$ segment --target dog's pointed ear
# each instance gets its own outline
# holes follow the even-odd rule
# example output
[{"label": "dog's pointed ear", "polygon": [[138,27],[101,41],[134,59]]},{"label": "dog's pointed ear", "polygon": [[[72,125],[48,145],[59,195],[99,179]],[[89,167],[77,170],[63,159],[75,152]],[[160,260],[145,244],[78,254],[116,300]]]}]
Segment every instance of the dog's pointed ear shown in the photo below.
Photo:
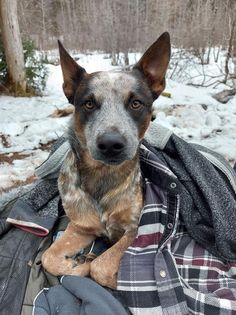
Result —
[{"label": "dog's pointed ear", "polygon": [[76,89],[80,83],[82,79],[86,74],[86,73],[85,69],[78,65],[76,62],[69,54],[63,46],[61,42],[58,39],[59,52],[62,71],[64,83],[63,84],[63,90],[65,95],[70,103],[73,104],[74,100],[74,96]]},{"label": "dog's pointed ear", "polygon": [[140,71],[144,77],[147,83],[153,94],[154,98],[157,98],[165,88],[165,77],[166,71],[168,67],[169,62],[171,53],[170,40],[170,36],[168,32],[164,32],[157,40],[157,41],[152,44],[144,54],[139,61],[134,67],[133,69],[136,69]]}]

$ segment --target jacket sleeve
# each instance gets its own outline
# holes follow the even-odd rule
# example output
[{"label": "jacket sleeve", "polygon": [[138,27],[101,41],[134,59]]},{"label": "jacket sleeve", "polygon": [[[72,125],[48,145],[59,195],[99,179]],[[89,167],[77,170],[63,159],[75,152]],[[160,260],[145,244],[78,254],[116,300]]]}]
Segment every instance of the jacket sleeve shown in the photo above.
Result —
[{"label": "jacket sleeve", "polygon": [[48,315],[54,313],[61,315],[66,314],[89,315],[95,315],[99,314],[108,315],[126,315],[131,314],[125,310],[118,300],[113,297],[110,293],[97,283],[88,278],[76,276],[66,276],[62,278],[61,285],[52,287],[52,288],[44,290],[38,295],[34,303],[34,310],[33,315]]},{"label": "jacket sleeve", "polygon": [[[236,195],[233,187],[231,183],[227,178],[226,174],[212,163],[192,145],[172,134],[164,149],[160,152],[173,172],[178,178],[182,185],[182,191],[180,197],[180,210],[182,218],[190,235],[199,243],[210,252],[223,260],[236,262],[236,231],[235,227],[236,221]],[[233,182],[235,181],[235,174],[233,171],[229,174]],[[215,156],[216,162],[220,160]]]},{"label": "jacket sleeve", "polygon": [[19,197],[13,205],[7,218],[6,222],[12,224],[21,229],[40,236],[44,236],[47,235],[54,225],[59,215],[59,195],[57,183],[57,179],[61,165],[62,165],[64,158],[70,147],[66,137],[61,137],[55,144],[48,158],[36,171],[36,175],[38,175],[39,179],[36,183],[32,185],[31,189]]}]

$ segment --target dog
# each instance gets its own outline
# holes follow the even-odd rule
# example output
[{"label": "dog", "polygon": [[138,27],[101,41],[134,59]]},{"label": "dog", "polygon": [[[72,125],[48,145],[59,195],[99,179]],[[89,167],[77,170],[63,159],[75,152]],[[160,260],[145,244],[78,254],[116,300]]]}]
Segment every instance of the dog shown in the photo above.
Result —
[{"label": "dog", "polygon": [[[55,241],[45,252],[42,257],[42,264],[46,270],[54,275],[71,275],[90,276],[101,285],[116,289],[117,281],[117,274],[121,258],[126,250],[132,243],[136,236],[140,213],[143,206],[143,196],[139,158],[139,148],[152,116],[152,105],[165,88],[165,76],[170,58],[170,40],[169,33],[165,32],[147,50],[136,65],[129,71],[107,71],[88,74],[85,69],[78,65],[59,41],[59,49],[61,65],[64,80],[63,87],[64,93],[70,103],[74,105],[74,112],[69,133],[69,139],[71,148],[62,165],[58,181],[58,186],[64,209],[70,221],[62,237]],[[102,236],[108,238],[111,244],[110,248],[93,260],[89,256],[83,263],[78,259],[73,259],[74,255],[93,242],[96,238]]]}]

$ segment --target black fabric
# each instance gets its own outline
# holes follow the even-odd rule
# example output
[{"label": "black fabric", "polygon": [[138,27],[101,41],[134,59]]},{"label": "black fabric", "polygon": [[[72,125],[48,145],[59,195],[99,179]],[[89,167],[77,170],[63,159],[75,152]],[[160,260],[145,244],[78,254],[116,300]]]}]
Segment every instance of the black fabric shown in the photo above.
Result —
[{"label": "black fabric", "polygon": [[0,315],[16,315],[21,314],[21,309],[30,270],[30,266],[37,252],[41,239],[39,236],[34,235],[13,227],[11,227],[8,232],[1,235],[0,246],[0,286]]},{"label": "black fabric", "polygon": [[43,180],[39,180],[38,182],[30,191],[19,197],[13,205],[11,210],[8,216],[7,221],[17,225],[22,228],[37,234],[43,236],[47,235],[54,225],[59,216],[58,209],[58,204],[60,199],[58,190],[57,179],[45,179]]},{"label": "black fabric", "polygon": [[92,280],[90,279],[77,276],[67,276],[62,278],[61,285],[55,286],[46,290],[44,290],[36,297],[33,315],[50,315],[54,314],[63,315],[67,314],[74,315],[126,315],[128,314],[124,308],[117,299],[114,298],[109,292]]},{"label": "black fabric", "polygon": [[9,202],[4,206],[1,208],[0,209],[0,237],[1,237],[10,230],[11,226],[12,228],[11,224],[6,222],[6,220],[12,208],[12,207],[16,201],[16,199],[13,199],[13,200]]},{"label": "black fabric", "polygon": [[[27,232],[13,226],[13,225],[6,222],[7,218],[20,199],[24,199],[28,193],[18,198],[13,200],[0,208],[0,315],[20,315],[23,301],[31,267],[35,257],[36,257],[42,237]],[[30,195],[37,200],[37,195],[31,191]],[[47,202],[44,201],[44,211],[47,207]],[[54,205],[56,212],[58,209],[58,205]],[[40,195],[38,200],[42,200]]]},{"label": "black fabric", "polygon": [[39,180],[35,186],[28,192],[22,196],[18,198],[18,199],[15,203],[12,208],[12,212],[15,212],[15,208],[16,209],[22,208],[22,213],[24,210],[24,204],[31,208],[32,212],[37,213],[37,216],[41,217],[45,217],[58,218],[58,199],[55,205],[52,201],[56,200],[55,197],[59,195],[57,181],[56,179],[45,179],[43,180]]}]

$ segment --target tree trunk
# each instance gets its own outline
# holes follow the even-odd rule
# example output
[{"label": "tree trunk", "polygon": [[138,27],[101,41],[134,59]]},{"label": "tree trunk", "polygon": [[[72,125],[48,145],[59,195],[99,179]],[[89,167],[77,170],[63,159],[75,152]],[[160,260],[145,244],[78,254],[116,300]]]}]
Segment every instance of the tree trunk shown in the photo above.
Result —
[{"label": "tree trunk", "polygon": [[[223,81],[223,83],[226,83],[229,75],[229,61],[232,56],[233,42],[235,29],[236,27],[236,18],[231,24],[230,22],[230,36],[229,40],[228,49],[225,62],[225,77]],[[231,18],[230,21],[231,22]]]},{"label": "tree trunk", "polygon": [[26,84],[24,64],[24,59],[22,43],[20,33],[17,12],[17,0],[0,0],[0,16],[2,35],[4,48],[8,70],[8,74],[9,82],[8,82],[14,93],[21,94],[26,92]]}]

